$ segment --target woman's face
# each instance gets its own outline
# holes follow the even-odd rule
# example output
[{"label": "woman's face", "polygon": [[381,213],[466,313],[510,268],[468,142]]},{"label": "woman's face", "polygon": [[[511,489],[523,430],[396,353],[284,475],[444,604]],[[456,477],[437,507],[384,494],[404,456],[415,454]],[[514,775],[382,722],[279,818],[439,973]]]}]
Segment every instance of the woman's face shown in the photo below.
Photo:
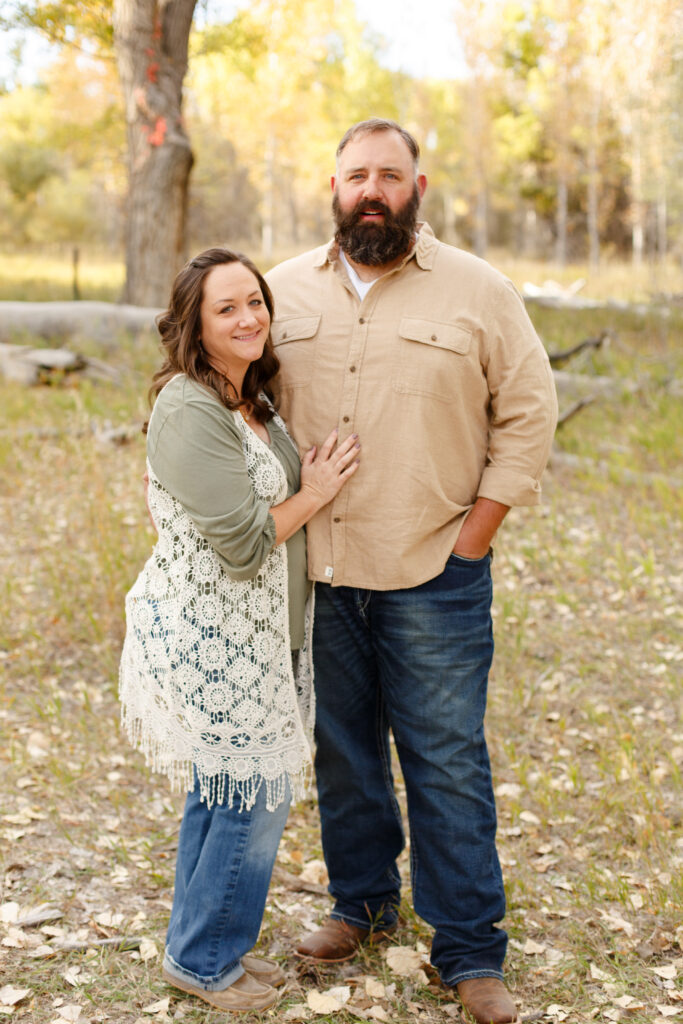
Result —
[{"label": "woman's face", "polygon": [[211,365],[235,384],[240,384],[250,363],[261,357],[267,339],[270,325],[270,317],[258,282],[253,273],[240,262],[216,265],[204,279],[203,296],[200,309],[202,343]]}]

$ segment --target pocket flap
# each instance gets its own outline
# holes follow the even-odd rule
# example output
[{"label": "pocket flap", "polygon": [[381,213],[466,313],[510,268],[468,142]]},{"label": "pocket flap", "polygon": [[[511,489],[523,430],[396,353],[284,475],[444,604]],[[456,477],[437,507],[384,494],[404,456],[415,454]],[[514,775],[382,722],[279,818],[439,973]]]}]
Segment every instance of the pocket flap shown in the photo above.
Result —
[{"label": "pocket flap", "polygon": [[311,339],[316,335],[320,324],[322,313],[305,316],[292,316],[280,318],[273,321],[271,327],[271,336],[275,347],[286,343]]},{"label": "pocket flap", "polygon": [[417,318],[403,317],[400,324],[399,333],[402,338],[442,349],[446,349],[464,355],[469,350],[471,338],[471,330],[455,324],[432,321]]}]

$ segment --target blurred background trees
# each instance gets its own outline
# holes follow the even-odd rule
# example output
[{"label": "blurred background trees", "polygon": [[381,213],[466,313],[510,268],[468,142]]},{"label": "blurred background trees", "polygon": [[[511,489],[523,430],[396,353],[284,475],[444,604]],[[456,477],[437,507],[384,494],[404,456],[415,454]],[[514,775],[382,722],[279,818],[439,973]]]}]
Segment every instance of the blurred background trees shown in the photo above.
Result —
[{"label": "blurred background trees", "polygon": [[[165,148],[175,144],[189,178],[186,234],[164,222],[174,216],[173,204],[153,205],[149,193],[137,209],[147,213],[133,246],[154,235],[172,272],[186,253],[217,242],[243,247],[267,264],[330,235],[329,182],[337,140],[351,122],[373,114],[397,118],[417,135],[423,150],[423,167],[430,181],[423,213],[441,237],[485,255],[491,245],[558,262],[624,257],[636,263],[683,257],[682,13],[674,0],[452,0],[464,58],[449,78],[419,78],[383,67],[381,43],[359,19],[353,0],[252,0],[226,22],[210,24],[198,18],[191,32],[180,119],[183,43],[173,56],[178,107],[159,114],[161,65],[170,52],[159,20],[151,22],[152,41],[140,39],[138,59],[128,70],[115,60],[114,8],[137,6],[129,0],[93,0],[89,2],[3,4],[6,23],[36,26],[53,41],[53,57],[41,68],[36,84],[0,83],[0,244],[4,249],[51,243],[94,245],[122,252],[134,196],[128,189],[143,156],[131,133],[131,111],[146,124],[147,150],[162,158]],[[135,265],[128,253],[129,277],[150,276],[149,264]],[[196,7],[178,0],[156,5],[149,0],[143,8]]]}]

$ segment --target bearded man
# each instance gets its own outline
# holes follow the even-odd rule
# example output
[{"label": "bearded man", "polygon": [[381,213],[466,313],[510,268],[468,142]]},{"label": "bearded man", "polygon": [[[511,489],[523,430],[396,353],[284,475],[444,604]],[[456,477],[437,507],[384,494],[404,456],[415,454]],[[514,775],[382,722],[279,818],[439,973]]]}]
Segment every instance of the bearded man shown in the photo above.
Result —
[{"label": "bearded man", "polygon": [[377,940],[396,928],[401,882],[395,861],[406,843],[393,784],[389,739],[391,731],[406,786],[414,908],[434,929],[431,959],[445,985],[454,987],[474,1019],[487,1024],[517,1020],[515,1005],[502,980],[507,936],[498,925],[505,913],[503,881],[495,844],[496,814],[484,725],[488,676],[493,652],[490,560],[493,537],[510,506],[536,504],[556,422],[557,403],[548,359],[513,285],[483,261],[438,241],[416,214],[427,183],[418,168],[419,149],[413,137],[393,121],[374,119],[354,125],[341,139],[332,183],[335,241],[278,266],[267,275],[277,306],[271,333],[281,362],[281,410],[303,452],[336,426],[340,439],[357,432],[363,445],[363,460],[350,485],[308,524],[309,576],[316,581],[314,660],[317,699],[316,768],[324,852],[334,904],[330,917],[298,946],[298,954],[329,963],[352,957],[362,942]]}]

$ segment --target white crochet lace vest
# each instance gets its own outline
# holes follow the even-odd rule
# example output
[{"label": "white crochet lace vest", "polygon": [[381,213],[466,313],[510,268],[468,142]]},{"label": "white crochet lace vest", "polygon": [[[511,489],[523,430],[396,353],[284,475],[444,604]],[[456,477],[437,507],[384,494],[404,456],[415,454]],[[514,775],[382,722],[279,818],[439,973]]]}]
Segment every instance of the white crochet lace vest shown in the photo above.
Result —
[{"label": "white crochet lace vest", "polygon": [[[182,505],[163,488],[148,463],[150,510],[158,530],[158,542],[126,599],[127,628],[120,666],[120,692],[123,728],[153,769],[167,774],[174,789],[194,789],[194,769],[206,804],[239,798],[240,809],[252,807],[261,786],[265,786],[269,811],[285,798],[288,782],[294,799],[302,798],[309,782],[314,712],[311,653],[312,599],[306,613],[306,639],[299,655],[296,679],[293,673],[289,631],[286,545],[276,544],[253,579],[235,582],[224,572],[212,546],[201,537]],[[287,481],[281,463],[238,414],[234,414],[241,431],[248,472],[256,497],[272,506],[287,498]]]}]

